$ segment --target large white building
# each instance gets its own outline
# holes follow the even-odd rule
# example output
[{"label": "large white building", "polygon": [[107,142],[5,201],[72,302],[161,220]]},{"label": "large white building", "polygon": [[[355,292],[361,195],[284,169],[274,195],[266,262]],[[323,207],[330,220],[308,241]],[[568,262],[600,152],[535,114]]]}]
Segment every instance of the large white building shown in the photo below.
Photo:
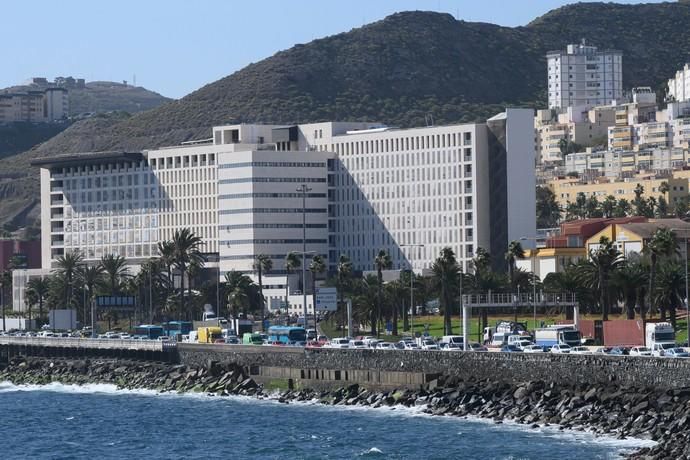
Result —
[{"label": "large white building", "polygon": [[676,72],[676,74],[674,78],[668,80],[668,85],[667,100],[672,101],[681,102],[686,101],[690,101],[690,64],[686,64],[682,69]]},{"label": "large white building", "polygon": [[321,253],[333,270],[340,254],[348,254],[356,270],[371,270],[376,253],[381,249],[389,251],[396,269],[412,266],[418,272],[429,268],[444,246],[452,247],[465,271],[479,246],[493,252],[495,265],[501,265],[508,242],[536,234],[533,111],[529,109],[509,109],[484,123],[405,129],[388,128],[379,124],[331,122],[290,126],[244,125],[214,127],[212,140],[143,152],[100,153],[54,156],[33,162],[41,168],[43,269],[50,269],[58,256],[79,249],[92,262],[109,253],[124,255],[134,266],[155,255],[157,243],[169,238],[176,229],[189,227],[205,241],[204,252],[218,255],[220,277],[232,270],[252,273],[256,254],[269,255],[274,267],[263,279],[265,296],[281,300],[289,283],[291,312],[303,311],[298,276],[286,277],[284,261],[288,252],[302,252],[304,231],[307,253]]},{"label": "large white building", "polygon": [[584,40],[582,44],[568,44],[565,50],[549,51],[546,56],[548,71],[548,93],[549,109],[564,109],[568,107],[590,107],[610,104],[612,100],[619,100],[623,97],[622,74],[622,52],[617,50],[604,50],[600,51],[594,46],[585,45]]}]

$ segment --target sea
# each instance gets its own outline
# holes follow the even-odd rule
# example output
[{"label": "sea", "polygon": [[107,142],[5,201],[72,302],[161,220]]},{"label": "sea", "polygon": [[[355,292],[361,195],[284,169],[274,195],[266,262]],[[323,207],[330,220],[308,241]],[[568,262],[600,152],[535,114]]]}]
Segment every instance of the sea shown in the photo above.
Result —
[{"label": "sea", "polygon": [[619,440],[583,432],[560,431],[555,427],[530,428],[512,423],[497,424],[481,419],[429,416],[417,409],[395,408],[331,407],[312,402],[283,404],[271,399],[260,400],[248,397],[220,397],[195,394],[163,394],[145,390],[130,391],[103,384],[76,386],[59,384],[19,386],[0,381],[0,459],[336,459],[540,459],[615,459],[653,442],[638,440]]}]

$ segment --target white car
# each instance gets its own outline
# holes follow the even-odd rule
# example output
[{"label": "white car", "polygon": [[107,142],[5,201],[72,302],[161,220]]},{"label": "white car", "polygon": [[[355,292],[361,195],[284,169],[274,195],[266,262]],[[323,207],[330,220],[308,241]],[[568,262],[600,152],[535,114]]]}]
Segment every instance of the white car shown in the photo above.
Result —
[{"label": "white car", "polygon": [[349,348],[356,349],[363,349],[368,348],[367,344],[362,340],[351,340],[349,343]]},{"label": "white car", "polygon": [[629,355],[632,356],[652,356],[652,350],[647,347],[643,347],[639,346],[638,347],[634,347],[630,349]]},{"label": "white car", "polygon": [[543,347],[536,345],[529,345],[521,349],[525,353],[543,353],[544,351]]},{"label": "white car", "polygon": [[555,344],[557,345],[553,345],[551,349],[551,353],[564,354],[566,354],[570,353],[572,349],[569,345],[565,344]]},{"label": "white car", "polygon": [[591,354],[591,352],[589,348],[582,346],[575,346],[577,347],[572,347],[571,352],[571,354]]},{"label": "white car", "polygon": [[420,350],[420,347],[415,342],[407,341],[403,341],[404,349],[407,350]]},{"label": "white car", "polygon": [[422,341],[421,349],[424,350],[439,350],[439,346],[436,343],[436,342],[430,339],[426,339]]},{"label": "white car", "polygon": [[326,345],[323,347],[328,348],[345,349],[349,348],[350,339],[346,338],[334,338]]},{"label": "white car", "polygon": [[395,348],[393,344],[389,342],[384,342],[383,341],[376,343],[375,346],[376,349],[389,350],[394,350]]},{"label": "white car", "polygon": [[520,341],[512,344],[516,345],[519,348],[523,350],[524,350],[525,347],[534,345],[534,343],[528,340],[522,340]]},{"label": "white car", "polygon": [[463,351],[463,345],[458,343],[451,343],[453,342],[445,344],[445,346],[441,348],[444,351]]}]

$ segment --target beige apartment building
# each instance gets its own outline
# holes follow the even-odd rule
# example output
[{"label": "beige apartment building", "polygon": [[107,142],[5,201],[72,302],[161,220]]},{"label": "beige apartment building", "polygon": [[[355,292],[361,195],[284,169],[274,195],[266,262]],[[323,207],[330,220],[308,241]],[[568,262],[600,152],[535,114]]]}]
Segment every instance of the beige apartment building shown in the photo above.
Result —
[{"label": "beige apartment building", "polygon": [[625,179],[621,181],[613,181],[608,178],[602,177],[597,180],[587,181],[578,178],[562,177],[551,180],[548,185],[554,193],[560,206],[565,208],[569,202],[574,202],[579,193],[583,193],[588,198],[593,195],[601,202],[608,196],[613,196],[616,200],[625,199],[631,202],[635,197],[635,190],[638,184],[644,186],[644,197],[657,196],[661,195],[660,188],[663,182],[668,184],[669,190],[665,195],[667,202],[672,203],[688,196],[688,178],[690,171],[680,171],[677,176],[647,174]]}]

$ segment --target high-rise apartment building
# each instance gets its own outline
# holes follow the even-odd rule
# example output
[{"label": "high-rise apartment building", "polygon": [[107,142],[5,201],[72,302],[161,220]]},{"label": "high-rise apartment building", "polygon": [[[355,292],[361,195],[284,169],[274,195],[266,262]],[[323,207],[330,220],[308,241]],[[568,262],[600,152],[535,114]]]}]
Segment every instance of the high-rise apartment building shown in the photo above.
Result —
[{"label": "high-rise apartment building", "polygon": [[444,246],[453,248],[464,271],[480,246],[499,256],[492,260],[500,266],[509,241],[536,235],[533,111],[529,109],[509,109],[484,123],[405,129],[398,129],[371,123],[320,123],[291,126],[237,125],[214,127],[212,140],[143,152],[122,152],[55,156],[33,162],[41,168],[43,268],[48,270],[59,255],[79,249],[90,263],[109,253],[124,255],[133,266],[155,255],[157,243],[169,238],[176,229],[188,227],[205,240],[204,252],[218,255],[220,277],[232,270],[253,274],[254,257],[263,253],[273,260],[273,269],[263,277],[264,292],[272,305],[289,291],[291,312],[302,312],[302,298],[299,294],[299,276],[286,277],[285,258],[289,252],[302,252],[304,235],[307,254],[321,254],[333,270],[341,253],[349,256],[356,270],[371,270],[376,253],[382,248],[390,253],[395,268],[412,267],[419,272],[429,268]]},{"label": "high-rise apartment building", "polygon": [[585,45],[584,40],[582,44],[568,44],[565,50],[549,51],[546,56],[547,60],[548,91],[549,109],[564,109],[568,107],[588,107],[611,104],[611,100],[619,100],[623,97],[622,74],[622,52],[617,50],[604,50],[600,51],[594,46]]},{"label": "high-rise apartment building", "polygon": [[690,64],[686,64],[681,70],[677,71],[675,77],[668,80],[668,85],[667,100],[678,102],[690,101]]}]

